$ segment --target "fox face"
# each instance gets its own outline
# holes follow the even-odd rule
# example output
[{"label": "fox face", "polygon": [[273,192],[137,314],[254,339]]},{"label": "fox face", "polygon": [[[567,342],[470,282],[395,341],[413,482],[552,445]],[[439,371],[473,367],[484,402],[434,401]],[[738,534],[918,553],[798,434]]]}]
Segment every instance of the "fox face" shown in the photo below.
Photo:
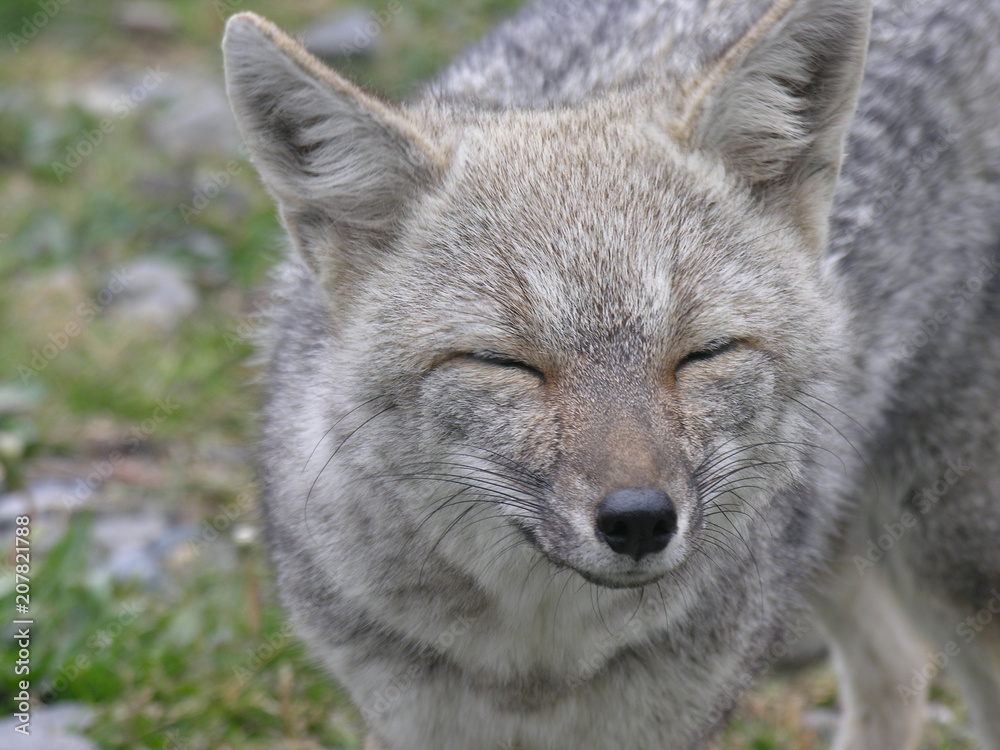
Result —
[{"label": "fox face", "polygon": [[[245,13],[231,22],[226,40],[228,84],[237,119],[303,262],[322,289],[333,320],[327,367],[345,398],[331,416],[332,455],[388,496],[410,498],[397,509],[441,553],[485,569],[507,547],[525,548],[604,587],[640,587],[748,538],[774,496],[795,485],[842,349],[834,299],[821,263],[826,219],[863,61],[865,18],[847,3],[822,26],[807,24],[808,2],[765,19],[756,48],[718,61],[711,89],[652,78],[567,110],[481,111],[426,102],[404,110],[376,101],[332,73],[267,22]],[[804,27],[823,37],[798,61],[789,48]],[[468,562],[469,540],[484,547],[477,561]]]},{"label": "fox face", "polygon": [[[607,586],[639,585],[656,579],[697,550],[704,530],[718,522],[732,535],[743,494],[758,494],[747,485],[784,486],[795,473],[795,445],[805,427],[796,392],[809,389],[826,354],[803,322],[821,317],[823,295],[817,284],[802,283],[811,273],[791,228],[773,229],[745,202],[727,215],[723,188],[702,189],[678,155],[645,137],[644,127],[582,134],[594,115],[583,110],[569,127],[588,140],[541,165],[525,139],[537,124],[496,122],[489,133],[466,133],[451,164],[446,192],[428,195],[400,233],[393,265],[374,273],[341,330],[361,368],[356,377],[393,405],[399,430],[419,437],[420,452],[395,468],[416,478],[454,482],[453,491],[465,490],[438,513],[450,521],[462,510],[469,522],[501,517],[553,561]],[[609,147],[594,166],[594,140]],[[497,141],[497,131],[514,136]]]}]

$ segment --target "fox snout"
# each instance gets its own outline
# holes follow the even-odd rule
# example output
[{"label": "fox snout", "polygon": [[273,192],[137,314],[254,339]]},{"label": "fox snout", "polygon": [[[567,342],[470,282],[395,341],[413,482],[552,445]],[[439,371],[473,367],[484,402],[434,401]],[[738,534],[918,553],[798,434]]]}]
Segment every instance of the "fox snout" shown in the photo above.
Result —
[{"label": "fox snout", "polygon": [[616,553],[630,556],[637,562],[643,557],[664,550],[677,530],[677,512],[668,495],[661,490],[652,488],[641,489],[621,488],[608,493],[597,507],[595,514],[595,535]]}]

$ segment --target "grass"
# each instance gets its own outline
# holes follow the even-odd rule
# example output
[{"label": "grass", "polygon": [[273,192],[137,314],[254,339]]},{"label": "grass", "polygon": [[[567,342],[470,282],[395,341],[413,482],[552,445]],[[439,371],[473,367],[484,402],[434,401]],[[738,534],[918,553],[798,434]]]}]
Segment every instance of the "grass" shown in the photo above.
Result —
[{"label": "grass", "polygon": [[[256,9],[287,28],[297,28],[348,3],[310,0],[270,7],[251,0],[174,0],[178,30],[167,38],[140,39],[117,28],[112,5],[100,0],[6,0],[0,7],[0,307],[4,332],[0,343],[0,464],[7,489],[50,475],[54,466],[98,466],[117,450],[138,480],[119,472],[99,489],[138,508],[148,504],[201,523],[202,533],[167,562],[167,577],[157,588],[102,580],[93,574],[93,518],[75,511],[57,545],[35,547],[32,562],[32,681],[41,703],[83,702],[96,713],[87,734],[104,748],[358,748],[360,724],[343,693],[321,674],[288,631],[274,597],[260,544],[239,542],[256,528],[248,468],[214,456],[249,443],[254,403],[250,341],[258,323],[262,287],[282,241],[273,208],[250,168],[232,154],[208,152],[178,160],[149,133],[155,119],[168,117],[155,107],[130,109],[68,173],[65,167],[104,118],[72,94],[99,83],[162,66],[177,80],[222,70],[218,46],[225,14]],[[379,34],[380,55],[343,66],[346,74],[372,89],[400,96],[515,6],[514,0],[406,0]],[[723,741],[723,748],[802,749],[821,746],[801,720],[807,709],[834,703],[834,682],[824,668],[790,678],[773,678],[753,694]],[[195,311],[166,331],[115,315],[114,274],[141,257],[175,263],[192,281],[199,297]],[[224,188],[194,215],[182,210],[219,174],[229,175]],[[937,727],[926,748],[965,748],[953,727]],[[0,577],[0,612],[13,612],[13,575],[9,563]],[[16,659],[12,625],[0,625],[0,661],[7,666]],[[0,703],[10,710],[17,687],[12,669],[0,670]],[[162,420],[150,421],[164,401],[172,406]],[[368,6],[377,12],[390,5],[376,0]],[[46,530],[41,519],[34,528],[41,540]]]},{"label": "grass", "polygon": [[[89,735],[105,747],[191,748],[356,747],[356,721],[341,693],[307,662],[275,605],[260,606],[261,558],[248,550],[227,570],[200,564],[199,557],[216,560],[209,545],[189,547],[190,559],[177,564],[176,578],[164,592],[92,580],[87,575],[90,540],[89,518],[81,513],[68,533],[46,556],[33,578],[33,616],[38,624],[31,661],[41,699],[46,702],[73,700],[93,705],[96,713]],[[10,593],[2,598],[3,611],[14,611]],[[12,686],[3,685],[4,699],[13,704]]]}]

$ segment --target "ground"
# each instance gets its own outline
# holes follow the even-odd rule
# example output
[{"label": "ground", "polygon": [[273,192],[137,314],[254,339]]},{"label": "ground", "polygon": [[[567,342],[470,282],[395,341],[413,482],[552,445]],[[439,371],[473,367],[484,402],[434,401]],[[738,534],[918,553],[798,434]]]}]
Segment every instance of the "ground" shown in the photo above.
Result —
[{"label": "ground", "polygon": [[[5,0],[0,11],[0,359],[0,565],[2,746],[63,748],[358,748],[360,723],[342,692],[319,672],[282,620],[260,542],[255,494],[247,457],[254,414],[252,340],[268,307],[267,272],[280,254],[281,234],[269,200],[246,162],[223,99],[219,42],[226,15],[252,9],[326,47],[350,77],[389,96],[400,96],[516,5],[512,0],[372,0],[368,7],[307,0],[269,6],[248,0],[105,3],[101,0]],[[786,675],[774,673],[750,697],[722,744],[723,748],[821,748],[835,716],[835,685],[825,665]],[[934,717],[925,748],[966,748],[961,715],[947,686],[934,686]],[[35,744],[14,731],[19,680],[29,678]],[[14,673],[20,656],[15,617],[32,619],[27,675]],[[18,569],[14,549],[18,527],[29,527],[30,567]],[[15,585],[30,586],[28,612],[17,615]],[[57,743],[43,732],[46,721],[65,733],[67,723],[79,726]]]}]

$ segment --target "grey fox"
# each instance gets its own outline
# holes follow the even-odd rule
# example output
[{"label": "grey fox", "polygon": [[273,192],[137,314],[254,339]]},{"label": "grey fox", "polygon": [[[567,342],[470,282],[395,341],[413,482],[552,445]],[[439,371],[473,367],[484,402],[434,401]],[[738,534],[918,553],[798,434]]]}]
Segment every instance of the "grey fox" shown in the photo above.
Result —
[{"label": "grey fox", "polygon": [[295,247],[278,283],[281,299],[269,335],[259,466],[270,546],[283,599],[299,633],[350,693],[369,727],[369,747],[387,750],[695,749],[711,742],[803,606],[816,615],[829,637],[842,688],[838,750],[893,750],[917,747],[926,683],[944,669],[960,683],[983,748],[1000,749],[1000,278],[1000,1],[870,3],[865,0],[541,0],[500,26],[404,104],[385,103],[342,79],[267,21],[246,12],[229,20],[224,43],[227,86],[239,127]]}]

